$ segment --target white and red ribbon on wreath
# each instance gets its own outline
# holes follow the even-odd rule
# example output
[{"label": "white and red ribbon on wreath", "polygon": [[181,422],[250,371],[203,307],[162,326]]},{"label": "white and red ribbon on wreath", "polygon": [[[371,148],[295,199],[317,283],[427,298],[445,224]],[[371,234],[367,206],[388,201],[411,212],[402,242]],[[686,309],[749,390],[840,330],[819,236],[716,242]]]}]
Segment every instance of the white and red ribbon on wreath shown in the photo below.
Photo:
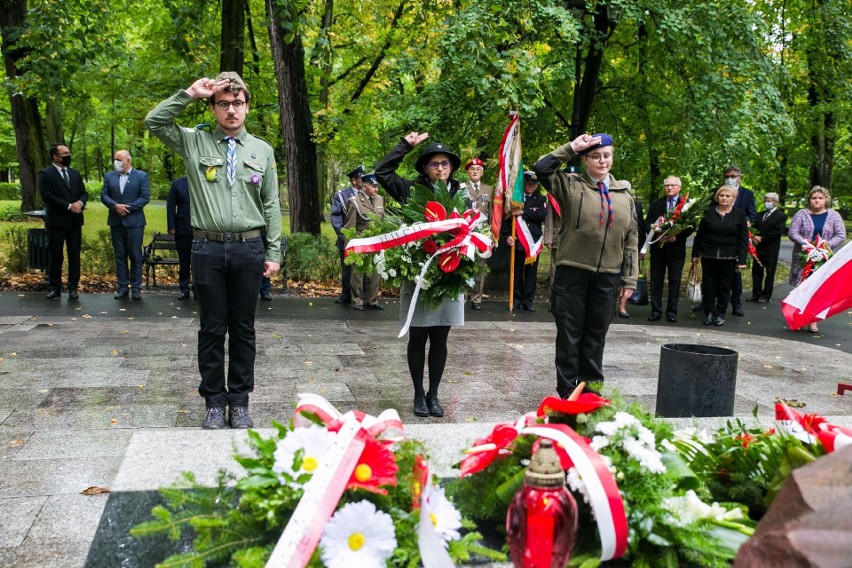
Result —
[{"label": "white and red ribbon on wreath", "polygon": [[852,445],[852,428],[835,425],[827,422],[825,418],[816,414],[810,414],[802,415],[783,403],[775,403],[775,414],[776,422],[780,430],[807,444],[814,444],[818,442],[830,453],[843,447]]},{"label": "white and red ribbon on wreath", "polygon": [[451,232],[453,238],[429,256],[423,266],[415,287],[405,322],[398,337],[403,337],[407,332],[411,323],[424,276],[433,260],[438,256],[440,269],[447,273],[454,271],[459,265],[463,255],[474,261],[477,256],[487,258],[491,255],[492,245],[491,237],[475,230],[487,220],[482,213],[471,209],[462,215],[454,210],[448,217],[443,205],[433,201],[427,203],[425,213],[426,221],[388,233],[369,237],[352,239],[345,248],[345,253],[371,253],[378,252],[430,237],[438,233]]},{"label": "white and red ribbon on wreath", "polygon": [[[296,427],[305,427],[315,423],[304,415],[309,414],[316,416],[328,427],[336,432],[335,440],[304,488],[303,495],[266,564],[266,568],[304,568],[309,561],[329,520],[332,516],[365,447],[367,438],[383,434],[384,440],[402,440],[405,436],[402,423],[396,410],[389,409],[375,417],[356,410],[342,414],[322,396],[302,393],[299,398],[293,420]],[[426,522],[421,522],[418,529],[420,554],[425,568],[453,568],[453,564],[429,518],[426,514]],[[421,507],[428,511],[429,490],[421,493]],[[424,473],[428,477],[428,465],[423,462]]]}]

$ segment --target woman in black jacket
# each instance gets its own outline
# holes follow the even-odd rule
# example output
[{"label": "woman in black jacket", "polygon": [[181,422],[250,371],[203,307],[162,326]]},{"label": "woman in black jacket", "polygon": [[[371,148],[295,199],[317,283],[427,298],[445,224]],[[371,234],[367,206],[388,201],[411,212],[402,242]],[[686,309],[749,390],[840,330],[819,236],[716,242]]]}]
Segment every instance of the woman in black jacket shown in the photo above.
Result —
[{"label": "woman in black jacket", "polygon": [[[407,361],[414,388],[414,415],[421,417],[431,416],[442,417],[445,413],[438,400],[437,392],[446,363],[448,335],[451,327],[464,325],[464,295],[454,300],[446,300],[436,307],[431,307],[419,298],[408,332]],[[375,172],[381,186],[401,204],[407,201],[415,184],[433,188],[436,181],[444,181],[453,196],[460,190],[460,183],[451,177],[461,164],[460,158],[441,143],[430,143],[415,163],[415,168],[420,175],[415,179],[406,180],[395,173],[405,156],[428,137],[428,133],[410,132],[378,164]],[[400,318],[404,323],[413,295],[414,283],[408,282],[401,287]],[[428,392],[424,391],[423,382],[427,340],[430,345],[428,358],[429,378]]]},{"label": "woman in black jacket", "polygon": [[704,325],[722,326],[725,322],[724,316],[730,300],[732,282],[736,270],[743,270],[746,266],[746,256],[748,252],[748,229],[746,213],[742,210],[732,208],[738,192],[735,186],[725,185],[717,189],[714,199],[715,203],[706,210],[697,230],[692,249],[692,263],[696,264],[700,256],[702,269],[702,299],[705,316]]}]

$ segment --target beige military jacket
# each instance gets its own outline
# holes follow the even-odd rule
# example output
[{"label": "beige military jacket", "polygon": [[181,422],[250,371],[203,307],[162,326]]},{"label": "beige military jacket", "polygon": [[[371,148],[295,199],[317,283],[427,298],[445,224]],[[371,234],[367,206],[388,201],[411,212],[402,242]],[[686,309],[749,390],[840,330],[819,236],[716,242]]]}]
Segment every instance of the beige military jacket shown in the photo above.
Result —
[{"label": "beige military jacket", "polygon": [[368,228],[372,219],[371,214],[380,219],[384,216],[384,210],[383,197],[378,193],[372,198],[372,202],[363,190],[348,200],[345,219],[343,227],[347,228],[355,228],[357,233],[359,233]]},{"label": "beige military jacket", "polygon": [[472,209],[479,211],[485,215],[486,219],[490,218],[492,210],[493,187],[480,182],[477,189],[474,183],[467,181],[463,185],[467,194],[467,198]]}]

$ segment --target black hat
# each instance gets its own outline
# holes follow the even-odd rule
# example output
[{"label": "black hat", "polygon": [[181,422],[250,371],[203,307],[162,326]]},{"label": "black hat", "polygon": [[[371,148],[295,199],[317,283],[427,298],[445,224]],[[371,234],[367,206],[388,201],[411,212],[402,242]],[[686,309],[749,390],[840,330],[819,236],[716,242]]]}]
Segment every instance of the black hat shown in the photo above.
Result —
[{"label": "black hat", "polygon": [[346,174],[348,178],[352,179],[353,178],[360,178],[364,175],[365,171],[364,166],[360,165],[354,169],[350,172]]},{"label": "black hat", "polygon": [[366,183],[372,185],[379,185],[378,180],[374,172],[370,172],[365,174],[361,176],[362,183]]},{"label": "black hat", "polygon": [[450,160],[452,168],[451,173],[456,171],[460,167],[461,163],[460,157],[450,151],[444,144],[435,142],[429,145],[417,160],[415,164],[415,170],[424,175],[426,175],[426,165],[433,155],[441,153],[446,154]]},{"label": "black hat", "polygon": [[526,171],[523,173],[524,181],[527,182],[539,183],[539,181],[535,172],[533,171]]}]

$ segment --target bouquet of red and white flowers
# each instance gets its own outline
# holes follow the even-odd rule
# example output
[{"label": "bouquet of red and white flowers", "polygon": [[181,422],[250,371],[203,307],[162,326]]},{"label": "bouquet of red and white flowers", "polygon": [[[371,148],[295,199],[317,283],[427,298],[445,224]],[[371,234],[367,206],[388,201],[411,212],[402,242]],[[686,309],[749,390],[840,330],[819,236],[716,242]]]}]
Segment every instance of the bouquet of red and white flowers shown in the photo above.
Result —
[{"label": "bouquet of red and white flowers", "polygon": [[803,251],[801,256],[802,260],[802,265],[801,280],[804,280],[833,256],[833,252],[828,242],[818,235],[813,243],[807,242],[801,246]]},{"label": "bouquet of red and white flowers", "polygon": [[659,217],[651,226],[640,254],[646,254],[652,245],[658,242],[665,236],[675,236],[687,229],[696,227],[704,211],[710,204],[710,197],[705,195],[690,199],[688,194],[679,201],[677,206]]}]

